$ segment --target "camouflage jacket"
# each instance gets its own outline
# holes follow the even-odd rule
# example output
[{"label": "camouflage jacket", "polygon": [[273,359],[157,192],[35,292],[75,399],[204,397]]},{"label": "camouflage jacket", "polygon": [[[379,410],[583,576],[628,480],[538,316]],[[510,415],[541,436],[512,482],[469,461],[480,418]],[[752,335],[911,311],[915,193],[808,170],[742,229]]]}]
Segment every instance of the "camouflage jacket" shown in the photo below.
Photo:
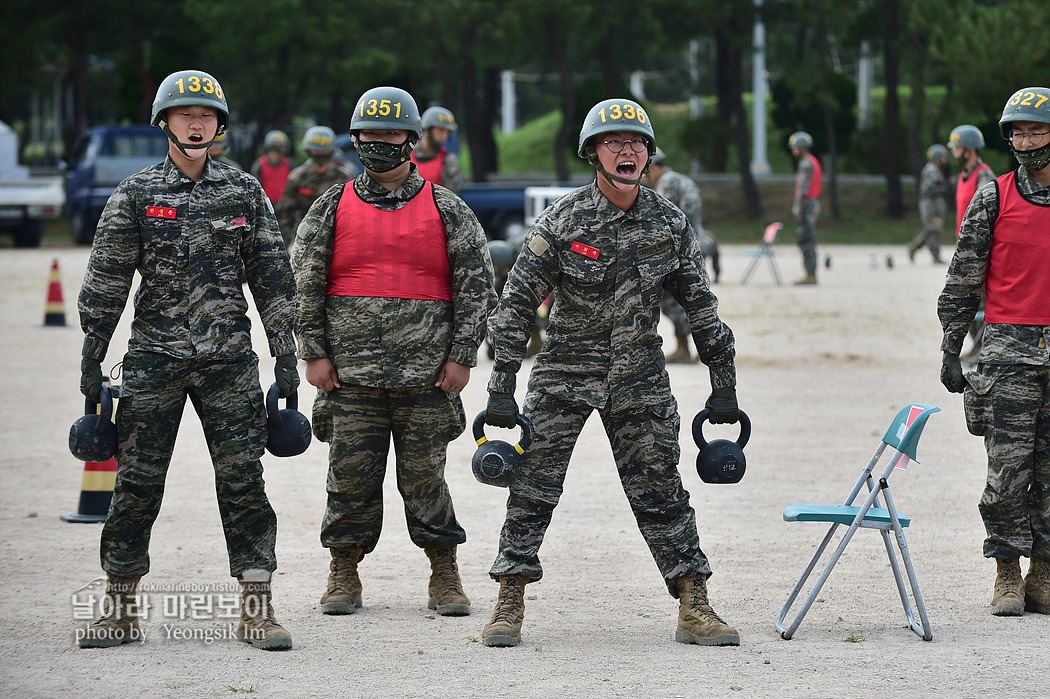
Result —
[{"label": "camouflage jacket", "polygon": [[[457,154],[447,150],[442,164],[441,185],[457,194],[460,192],[463,184],[463,179],[460,162]],[[428,154],[424,154],[417,143],[416,149],[413,151],[414,159],[420,162],[424,162],[434,159],[440,152],[440,148],[433,153]]]},{"label": "camouflage jacket", "polygon": [[[994,225],[999,213],[998,188],[994,182],[979,188],[971,201],[963,221],[956,250],[948,269],[945,286],[938,300],[938,314],[943,330],[941,350],[959,354],[970,324],[979,308],[989,263],[994,235]],[[978,362],[1000,364],[1006,363],[1050,365],[1047,347],[1050,343],[1050,327],[1008,324],[986,324]],[[1017,187],[1026,200],[1038,206],[1050,206],[1050,188],[1044,187],[1022,166],[1017,169]]]},{"label": "camouflage jacket", "polygon": [[667,168],[656,184],[654,190],[674,204],[685,213],[694,231],[698,233],[704,229],[702,214],[702,202],[700,190],[690,177]]},{"label": "camouflage jacket", "polygon": [[949,184],[940,167],[935,162],[927,162],[921,170],[919,181],[919,203],[924,215],[937,216],[944,216],[947,209],[947,201],[946,196],[949,191]]},{"label": "camouflage jacket", "polygon": [[282,233],[287,241],[294,239],[296,229],[314,201],[335,184],[345,184],[354,178],[357,173],[355,167],[351,163],[342,164],[330,161],[324,173],[319,172],[313,167],[311,159],[290,172],[285,188],[279,203],[276,207],[276,212]]},{"label": "camouflage jacket", "polygon": [[712,387],[735,386],[734,339],[731,330],[719,319],[695,233],[683,213],[649,189],[641,188],[634,206],[626,213],[612,204],[593,183],[570,192],[547,208],[529,231],[489,325],[494,338],[495,362],[488,390],[513,393],[533,325],[534,311],[550,293],[552,301],[544,350],[537,356],[528,388],[595,407],[622,410],[657,404],[672,398],[658,326],[664,288],[686,309],[699,357],[709,367]]},{"label": "camouflage jacket", "polygon": [[142,278],[135,295],[130,348],[184,358],[205,355],[233,355],[251,351],[250,321],[241,282],[242,265],[267,335],[272,356],[294,353],[294,280],[273,212],[258,181],[240,170],[209,159],[198,182],[186,177],[167,156],[164,161],[125,179],[112,194],[102,214],[77,304],[85,337],[82,353],[85,358],[104,360],[113,331],[125,307],[136,270]]},{"label": "camouflage jacket", "polygon": [[[346,185],[335,185],[313,204],[297,232],[294,265],[298,292],[297,332],[303,358],[328,357],[335,363],[340,383],[385,388],[432,386],[446,360],[469,366],[476,365],[478,348],[484,336],[487,317],[496,304],[492,268],[485,236],[474,214],[459,197],[437,184],[433,188],[436,204],[445,228],[453,301],[326,295],[326,285],[333,241],[336,211]],[[425,183],[413,166],[409,179],[396,191],[387,191],[365,172],[352,181],[353,191],[347,193],[383,210],[397,210],[419,193]]]}]

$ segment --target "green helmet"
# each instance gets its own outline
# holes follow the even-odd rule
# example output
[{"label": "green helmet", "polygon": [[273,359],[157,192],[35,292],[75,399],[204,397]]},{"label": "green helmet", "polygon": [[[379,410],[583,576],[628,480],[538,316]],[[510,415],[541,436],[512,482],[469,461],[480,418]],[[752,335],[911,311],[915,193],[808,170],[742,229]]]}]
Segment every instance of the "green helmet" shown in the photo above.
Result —
[{"label": "green helmet", "polygon": [[218,112],[219,128],[217,133],[222,133],[229,124],[229,111],[224,92],[216,79],[207,73],[197,70],[184,70],[170,74],[161,82],[152,106],[151,125],[159,126],[162,121],[165,110],[178,106],[198,106],[214,108]]},{"label": "green helmet", "polygon": [[626,99],[609,99],[598,103],[592,107],[585,118],[580,134],[578,148],[578,156],[591,161],[595,154],[594,148],[588,143],[594,136],[604,133],[622,131],[635,132],[643,135],[646,139],[650,157],[656,152],[655,134],[648,116],[644,109],[636,102]]},{"label": "green helmet", "polygon": [[926,156],[929,161],[933,161],[949,157],[948,156],[948,151],[944,146],[938,143],[930,145],[926,152]]},{"label": "green helmet", "polygon": [[796,131],[789,136],[788,143],[788,148],[800,148],[811,149],[813,146],[813,140],[810,134],[804,131]]},{"label": "green helmet", "polygon": [[278,149],[283,153],[288,151],[289,141],[287,134],[281,130],[276,129],[267,132],[264,138],[263,148],[267,151],[273,149]]},{"label": "green helmet", "polygon": [[451,111],[443,107],[437,106],[433,106],[426,109],[423,113],[421,118],[422,122],[422,129],[425,130],[434,127],[444,128],[454,132],[458,129],[454,116]]},{"label": "green helmet", "polygon": [[967,149],[978,149],[986,147],[982,132],[975,126],[967,124],[958,126],[952,130],[947,144],[947,148],[960,147]]},{"label": "green helmet", "polygon": [[513,246],[505,240],[492,240],[487,244],[495,275],[497,279],[507,275],[514,263],[517,255]]},{"label": "green helmet", "polygon": [[308,153],[317,152],[332,154],[335,148],[335,134],[333,130],[326,126],[316,125],[307,129],[303,137],[301,146],[303,151]]},{"label": "green helmet", "polygon": [[1026,87],[1015,92],[1005,105],[999,123],[1003,137],[1008,140],[1013,129],[1013,122],[1023,121],[1045,123],[1050,124],[1050,88],[1042,87]]},{"label": "green helmet", "polygon": [[406,130],[414,134],[416,140],[422,137],[422,124],[416,103],[409,93],[399,88],[385,86],[370,89],[363,94],[356,104],[349,126],[350,134],[356,136],[356,132],[365,129],[381,130],[385,129]]}]

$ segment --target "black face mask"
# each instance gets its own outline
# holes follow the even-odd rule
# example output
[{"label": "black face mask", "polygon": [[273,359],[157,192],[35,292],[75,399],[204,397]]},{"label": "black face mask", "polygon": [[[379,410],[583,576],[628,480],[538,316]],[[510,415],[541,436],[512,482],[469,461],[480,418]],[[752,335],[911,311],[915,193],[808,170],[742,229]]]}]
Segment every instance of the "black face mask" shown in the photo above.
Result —
[{"label": "black face mask", "polygon": [[356,149],[364,167],[374,172],[383,173],[394,169],[409,161],[413,143],[409,137],[402,144],[394,144],[378,141],[365,142],[357,141]]},{"label": "black face mask", "polygon": [[311,159],[315,165],[322,166],[326,165],[332,160],[332,155],[330,154],[318,155],[312,155]]},{"label": "black face mask", "polygon": [[1025,151],[1020,151],[1011,147],[1014,156],[1021,165],[1030,170],[1037,171],[1044,169],[1050,162],[1050,142],[1048,144],[1036,149]]}]

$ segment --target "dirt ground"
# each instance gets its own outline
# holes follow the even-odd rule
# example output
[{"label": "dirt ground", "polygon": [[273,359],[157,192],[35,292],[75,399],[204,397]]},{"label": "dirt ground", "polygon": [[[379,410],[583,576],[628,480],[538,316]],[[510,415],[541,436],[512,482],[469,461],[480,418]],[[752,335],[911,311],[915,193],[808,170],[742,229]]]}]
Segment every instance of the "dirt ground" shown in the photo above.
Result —
[{"label": "dirt ground", "polygon": [[[475,443],[466,433],[450,445],[447,476],[468,542],[460,548],[461,572],[475,612],[469,617],[436,617],[426,609],[427,560],[409,541],[393,477],[386,479],[386,529],[376,551],[361,563],[365,607],[353,616],[328,617],[318,610],[329,560],[317,537],[325,502],[326,446],[315,442],[302,457],[265,457],[267,489],[279,520],[274,608],[295,641],[291,652],[264,652],[229,638],[219,599],[231,582],[214,493],[213,478],[198,420],[189,409],[179,436],[151,548],[152,571],[144,580],[156,590],[206,590],[214,603],[199,619],[182,618],[169,598],[186,601],[188,594],[152,598],[145,643],[95,651],[76,648],[78,601],[101,574],[98,559],[99,524],[67,524],[59,516],[77,510],[83,467],[67,450],[68,427],[84,410],[78,387],[81,338],[75,303],[88,253],[83,247],[0,251],[0,356],[4,388],[0,411],[0,561],[0,694],[6,697],[184,697],[249,693],[267,697],[576,697],[749,697],[1046,696],[1050,617],[995,618],[988,613],[995,565],[981,556],[983,527],[976,507],[984,481],[983,446],[965,430],[960,396],[947,394],[938,381],[940,331],[934,307],[945,273],[924,252],[910,265],[902,248],[822,246],[819,287],[791,287],[800,270],[798,249],[783,243],[775,251],[786,285],[776,286],[763,259],[749,284],[739,284],[752,248],[725,246],[719,295],[721,315],[737,334],[739,401],[753,423],[745,478],[737,485],[704,485],[694,470],[697,448],[683,431],[681,471],[696,510],[702,543],[715,571],[709,585],[714,608],[741,633],[740,647],[714,648],[675,644],[676,602],[667,594],[622,493],[600,423],[594,415],[582,435],[541,554],[546,577],[528,588],[522,644],[512,649],[487,648],[479,640],[499,587],[488,576],[505,508],[505,491],[475,482],[469,466]],[[840,503],[898,409],[913,401],[941,407],[929,420],[914,464],[891,479],[898,508],[914,519],[907,535],[935,637],[926,643],[908,629],[879,536],[860,531],[792,640],[781,640],[774,627],[775,616],[824,531],[823,525],[783,522],[783,507],[792,502]],[[710,388],[703,365],[669,367],[685,426],[701,408]],[[51,259],[59,259],[67,327],[42,327]],[[463,396],[469,419],[483,408],[490,362],[483,358]],[[103,368],[108,372],[127,346],[127,312]],[[264,358],[260,369],[265,386],[272,382],[272,360]],[[299,407],[309,415],[311,393],[304,390]],[[733,427],[708,436],[736,438]],[[256,326],[257,348],[266,353],[261,329]]]}]

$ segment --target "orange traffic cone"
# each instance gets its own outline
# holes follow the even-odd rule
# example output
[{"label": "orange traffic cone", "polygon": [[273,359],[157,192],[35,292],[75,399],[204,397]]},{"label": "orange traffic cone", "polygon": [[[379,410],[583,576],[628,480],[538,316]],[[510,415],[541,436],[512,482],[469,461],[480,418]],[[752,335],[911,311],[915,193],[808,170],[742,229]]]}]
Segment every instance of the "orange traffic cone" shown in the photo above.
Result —
[{"label": "orange traffic cone", "polygon": [[117,464],[115,456],[103,463],[85,462],[81,493],[77,512],[59,516],[63,521],[75,523],[97,523],[106,521],[115,483]]},{"label": "orange traffic cone", "polygon": [[55,257],[52,264],[50,274],[44,321],[44,326],[66,326],[64,307],[58,259]]}]

